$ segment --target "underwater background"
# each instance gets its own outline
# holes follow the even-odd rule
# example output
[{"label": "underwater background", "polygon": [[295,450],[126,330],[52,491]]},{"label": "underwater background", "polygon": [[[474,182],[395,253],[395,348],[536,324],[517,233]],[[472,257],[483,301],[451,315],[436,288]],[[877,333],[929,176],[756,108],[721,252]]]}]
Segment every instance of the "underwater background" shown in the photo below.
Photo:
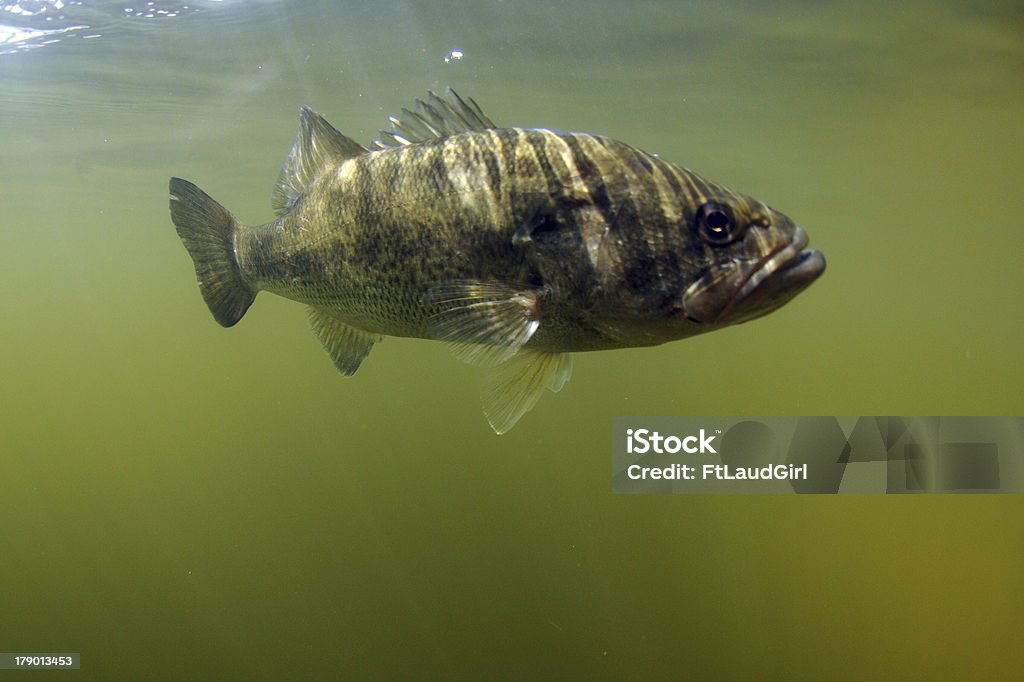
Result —
[{"label": "underwater background", "polygon": [[[1024,500],[1018,495],[838,496],[614,496],[609,485],[611,420],[616,415],[1021,415],[1024,411],[1022,268],[1024,257],[1024,11],[1017,2],[508,2],[22,2],[0,9],[0,652],[80,652],[87,679],[560,678],[1004,678],[1024,666]],[[168,177],[187,177],[251,225],[271,219],[270,192],[296,133],[299,105],[309,104],[341,131],[365,144],[415,97],[450,86],[475,99],[498,124],[587,131],[616,137],[768,202],[802,225],[829,261],[826,275],[786,307],[759,321],[662,347],[575,355],[574,377],[560,394],[547,394],[510,434],[495,437],[480,411],[475,374],[435,342],[387,338],[349,380],[339,375],[308,328],[303,306],[264,294],[233,330],[217,326],[199,295],[192,265],[168,217]]]}]

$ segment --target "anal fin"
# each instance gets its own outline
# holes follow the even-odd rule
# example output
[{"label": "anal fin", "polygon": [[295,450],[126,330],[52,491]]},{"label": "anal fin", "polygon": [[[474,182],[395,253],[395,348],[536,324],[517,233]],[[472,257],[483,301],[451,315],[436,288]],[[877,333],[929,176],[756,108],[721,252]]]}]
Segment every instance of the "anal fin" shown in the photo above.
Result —
[{"label": "anal fin", "polygon": [[340,320],[323,310],[310,306],[306,311],[313,331],[337,368],[347,376],[353,375],[370,352],[374,344],[383,337],[378,334],[370,333],[352,326]]}]

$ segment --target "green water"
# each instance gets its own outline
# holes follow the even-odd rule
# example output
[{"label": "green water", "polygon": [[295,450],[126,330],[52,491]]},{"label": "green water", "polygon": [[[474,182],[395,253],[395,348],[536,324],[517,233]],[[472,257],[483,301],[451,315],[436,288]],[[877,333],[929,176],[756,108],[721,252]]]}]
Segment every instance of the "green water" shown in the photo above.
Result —
[{"label": "green water", "polygon": [[[1024,14],[1017,3],[624,2],[620,3],[197,2],[175,16],[144,16],[144,5],[87,2],[49,11],[53,25],[90,27],[0,48],[0,329],[0,651],[81,651],[83,679],[559,678],[1000,678],[1024,666],[1019,636],[1024,627],[1024,502],[1019,496],[797,497],[611,496],[609,480],[611,417],[626,414],[1024,414],[1021,279],[1024,241]],[[474,373],[431,342],[387,338],[351,380],[340,377],[307,328],[302,306],[264,295],[235,329],[218,328],[200,298],[191,265],[167,215],[167,179],[176,174],[197,183],[249,223],[270,219],[270,191],[296,132],[298,106],[309,103],[348,135],[366,141],[416,95],[448,85],[474,97],[498,123],[591,131],[618,137],[769,202],[801,223],[829,261],[827,274],[786,308],[751,324],[663,347],[577,355],[573,380],[498,438],[479,410]]]}]

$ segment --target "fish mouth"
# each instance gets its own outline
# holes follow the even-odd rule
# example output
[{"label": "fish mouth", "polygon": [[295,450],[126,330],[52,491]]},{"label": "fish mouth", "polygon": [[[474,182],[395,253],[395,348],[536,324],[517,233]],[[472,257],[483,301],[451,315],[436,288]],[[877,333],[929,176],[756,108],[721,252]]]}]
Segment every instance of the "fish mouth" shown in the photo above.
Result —
[{"label": "fish mouth", "polygon": [[[791,239],[769,246],[768,234],[748,234],[744,246],[749,256],[733,257],[729,262],[712,267],[699,279],[688,287],[683,296],[683,313],[687,318],[700,323],[722,323],[733,324],[757,318],[781,307],[817,279],[825,270],[825,258],[819,250],[806,249],[809,239],[805,231],[797,225]],[[765,251],[764,255],[755,256],[756,251]]]}]

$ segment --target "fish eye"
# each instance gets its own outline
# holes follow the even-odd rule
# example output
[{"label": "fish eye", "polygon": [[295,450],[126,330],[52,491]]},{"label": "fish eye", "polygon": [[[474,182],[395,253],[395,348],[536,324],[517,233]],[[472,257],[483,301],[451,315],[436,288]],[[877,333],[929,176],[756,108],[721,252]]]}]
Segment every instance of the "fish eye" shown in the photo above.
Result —
[{"label": "fish eye", "polygon": [[714,245],[723,245],[732,241],[734,233],[734,221],[731,213],[727,207],[717,202],[710,201],[703,204],[698,210],[696,216],[696,229],[704,240]]}]

